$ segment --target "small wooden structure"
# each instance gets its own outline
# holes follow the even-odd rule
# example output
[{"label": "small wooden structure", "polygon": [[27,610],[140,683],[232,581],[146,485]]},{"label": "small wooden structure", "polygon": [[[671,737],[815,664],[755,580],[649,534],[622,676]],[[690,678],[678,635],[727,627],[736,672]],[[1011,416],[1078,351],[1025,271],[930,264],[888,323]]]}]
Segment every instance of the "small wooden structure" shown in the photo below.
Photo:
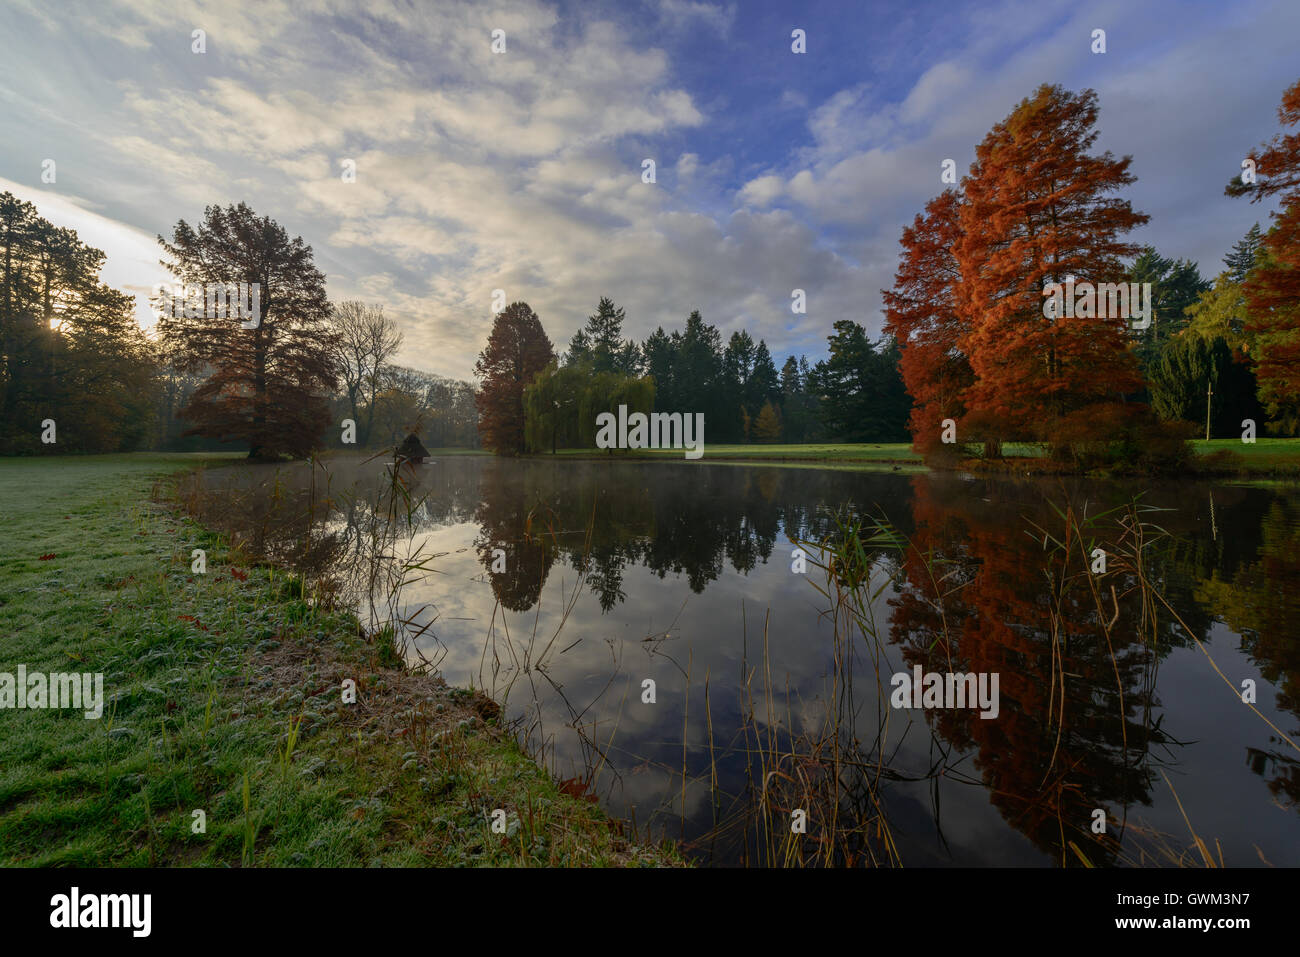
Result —
[{"label": "small wooden structure", "polygon": [[399,459],[415,464],[422,464],[429,453],[415,434],[411,432],[397,448],[396,454]]}]

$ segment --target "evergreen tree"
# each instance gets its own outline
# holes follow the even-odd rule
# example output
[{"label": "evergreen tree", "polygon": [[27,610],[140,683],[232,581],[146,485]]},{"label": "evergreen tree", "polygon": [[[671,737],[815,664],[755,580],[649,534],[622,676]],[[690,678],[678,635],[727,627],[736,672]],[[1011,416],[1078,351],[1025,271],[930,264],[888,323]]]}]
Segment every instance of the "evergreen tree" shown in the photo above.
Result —
[{"label": "evergreen tree", "polygon": [[769,350],[765,342],[761,339],[755,351],[751,374],[747,386],[747,407],[755,413],[765,404],[771,402],[779,403],[781,395],[780,380]]},{"label": "evergreen tree", "polygon": [[654,379],[656,388],[656,411],[672,411],[679,408],[678,404],[674,370],[676,359],[676,345],[660,326],[647,339],[640,350],[644,359],[643,366],[645,374]]},{"label": "evergreen tree", "polygon": [[1255,222],[1244,238],[1235,243],[1232,249],[1223,259],[1232,280],[1237,283],[1244,283],[1248,274],[1255,266],[1259,250],[1262,244],[1262,235],[1259,223]]},{"label": "evergreen tree", "polygon": [[574,366],[592,362],[592,346],[590,337],[585,330],[579,329],[571,338],[569,348],[565,356],[565,365]]},{"label": "evergreen tree", "polygon": [[722,354],[721,337],[716,327],[705,322],[697,309],[689,315],[683,334],[674,333],[676,360],[674,367],[675,400],[678,406],[670,410],[692,413],[704,412],[707,422],[723,419],[725,397],[719,395],[718,386],[722,371]]},{"label": "evergreen tree", "polygon": [[251,458],[276,458],[283,452],[302,457],[318,446],[330,419],[326,400],[336,387],[338,371],[333,357],[338,337],[329,327],[331,308],[325,292],[325,276],[314,266],[312,249],[299,236],[291,240],[282,226],[243,204],[207,207],[197,230],[182,220],[175,226],[171,243],[158,237],[168,258],[163,262],[175,276],[186,284],[259,284],[261,317],[256,326],[247,330],[235,317],[201,315],[163,316],[158,326],[164,340],[189,370],[210,366],[214,371],[191,397],[182,414],[193,424],[189,434],[247,442]]},{"label": "evergreen tree", "polygon": [[783,364],[780,375],[780,389],[784,401],[803,391],[803,383],[798,362],[794,356],[790,355]]},{"label": "evergreen tree", "polygon": [[590,341],[591,362],[596,373],[618,371],[622,349],[622,325],[625,317],[623,309],[616,307],[612,300],[603,296],[599,301],[597,311],[589,317],[584,330]]},{"label": "evergreen tree", "polygon": [[1209,415],[1210,438],[1240,435],[1240,423],[1243,418],[1262,419],[1262,410],[1257,399],[1255,378],[1248,365],[1237,360],[1229,343],[1222,337],[1208,338],[1187,334],[1174,337],[1167,342],[1150,371],[1150,391],[1152,408],[1162,419],[1186,421],[1204,429]]},{"label": "evergreen tree", "polygon": [[885,442],[904,441],[907,436],[906,422],[910,407],[898,368],[898,348],[892,340],[885,340],[879,353],[869,339],[864,328],[851,320],[839,320],[834,323],[835,333],[828,337],[830,356],[814,367],[810,383],[821,395],[821,414],[832,437],[848,442]]},{"label": "evergreen tree", "polygon": [[1151,283],[1151,326],[1138,332],[1140,339],[1139,358],[1145,366],[1158,355],[1160,344],[1186,327],[1188,320],[1185,313],[1211,285],[1200,276],[1198,265],[1190,260],[1177,260],[1160,256],[1153,247],[1148,246],[1143,248],[1130,267],[1126,278],[1129,283]]},{"label": "evergreen tree", "polygon": [[748,384],[751,376],[755,352],[754,342],[747,331],[742,330],[732,334],[723,353],[720,378],[717,394],[719,409],[713,428],[721,441],[739,441],[747,436],[746,421],[751,418],[754,411],[747,400]]}]

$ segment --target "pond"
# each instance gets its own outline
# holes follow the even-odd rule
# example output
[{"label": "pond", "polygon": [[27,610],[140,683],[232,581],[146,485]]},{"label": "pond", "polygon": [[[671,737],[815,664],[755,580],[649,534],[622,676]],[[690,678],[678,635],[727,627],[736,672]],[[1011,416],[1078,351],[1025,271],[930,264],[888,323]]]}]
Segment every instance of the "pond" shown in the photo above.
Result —
[{"label": "pond", "polygon": [[[295,567],[360,607],[363,621],[399,620],[412,662],[435,666],[450,683],[480,687],[501,701],[520,738],[573,791],[591,795],[644,838],[672,837],[702,863],[727,866],[817,863],[922,866],[1201,865],[1203,852],[1230,866],[1300,866],[1300,563],[1300,488],[1195,481],[1129,482],[666,461],[518,460],[452,454],[400,470],[396,488],[383,460],[329,459],[324,466],[242,466],[203,473],[199,518],[239,538],[250,551]],[[894,676],[918,671],[996,676],[997,714],[970,707],[897,707]]]}]

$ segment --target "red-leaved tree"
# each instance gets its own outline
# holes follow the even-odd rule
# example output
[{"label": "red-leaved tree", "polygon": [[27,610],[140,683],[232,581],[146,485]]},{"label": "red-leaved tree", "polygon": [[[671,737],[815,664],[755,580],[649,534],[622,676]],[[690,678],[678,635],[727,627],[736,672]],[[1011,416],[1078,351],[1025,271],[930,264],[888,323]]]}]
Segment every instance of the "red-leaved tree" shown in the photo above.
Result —
[{"label": "red-leaved tree", "polygon": [[[1243,184],[1239,180],[1226,191],[1231,195],[1251,195],[1253,203],[1280,194],[1283,207],[1280,213],[1274,213],[1274,226],[1265,235],[1257,264],[1247,276],[1244,287],[1248,308],[1244,331],[1256,341],[1254,354],[1260,399],[1270,414],[1300,417],[1300,130],[1286,134],[1276,134],[1271,142],[1250,153],[1256,167],[1256,182]],[[1278,112],[1282,126],[1300,126],[1300,80],[1285,91]]]},{"label": "red-leaved tree", "polygon": [[956,293],[958,310],[969,327],[959,346],[968,356],[975,380],[964,396],[970,422],[973,413],[992,452],[1006,439],[1048,440],[1063,423],[1078,425],[1101,407],[1114,405],[1141,386],[1136,363],[1129,348],[1126,317],[1044,317],[1044,288],[1072,276],[1079,282],[1119,282],[1124,274],[1123,259],[1137,253],[1137,247],[1119,237],[1149,218],[1111,194],[1135,180],[1128,170],[1132,158],[1088,154],[1096,138],[1097,96],[1091,89],[1078,94],[1044,84],[987,134],[963,183],[966,198],[959,210],[960,233],[952,247],[962,275]]},{"label": "red-leaved tree", "polygon": [[514,302],[497,314],[487,343],[477,360],[475,371],[482,384],[476,400],[479,412],[479,431],[483,446],[500,454],[515,455],[525,451],[525,414],[523,393],[534,377],[555,359],[553,347],[537,316],[525,302]]},{"label": "red-leaved tree", "polygon": [[883,290],[887,332],[893,336],[900,348],[900,371],[913,403],[909,424],[915,451],[928,455],[940,447],[943,419],[959,420],[966,412],[961,396],[974,380],[970,365],[959,344],[966,327],[957,309],[955,291],[961,275],[952,247],[960,234],[959,215],[962,196],[951,188],[933,199],[903,232],[901,253],[893,290]]}]

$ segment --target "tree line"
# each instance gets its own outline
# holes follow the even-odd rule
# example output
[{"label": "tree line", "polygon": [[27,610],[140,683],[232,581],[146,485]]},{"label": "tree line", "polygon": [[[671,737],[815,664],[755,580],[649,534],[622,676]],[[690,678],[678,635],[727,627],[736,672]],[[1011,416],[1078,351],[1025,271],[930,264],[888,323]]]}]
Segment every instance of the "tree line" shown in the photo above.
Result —
[{"label": "tree line", "polygon": [[[1243,420],[1252,419],[1281,434],[1296,434],[1300,409],[1300,297],[1296,235],[1300,225],[1300,135],[1280,136],[1249,155],[1256,176],[1239,178],[1227,188],[1228,195],[1283,196],[1283,210],[1266,234],[1255,226],[1225,257],[1225,271],[1207,283],[1192,262],[1169,259],[1123,238],[1149,219],[1116,193],[1136,180],[1129,171],[1131,158],[1089,152],[1097,137],[1097,95],[1044,84],[990,131],[962,183],[934,197],[903,232],[894,288],[885,291],[886,329],[898,344],[902,374],[913,403],[909,424],[915,448],[933,458],[975,453],[996,459],[1007,442],[1039,442],[1055,455],[1082,463],[1145,460],[1148,465],[1181,461],[1188,453],[1185,438],[1199,427],[1215,435],[1241,435]],[[1045,308],[1045,294],[1073,283],[1150,282],[1152,313],[1136,331],[1128,315],[1111,315],[1100,295],[1083,294],[1078,313]],[[1300,122],[1299,82],[1285,93],[1279,114],[1285,126]]]},{"label": "tree line", "polygon": [[[324,447],[386,448],[414,429],[436,446],[477,447],[478,435],[474,385],[395,365],[401,335],[380,306],[351,301],[331,304],[308,245],[244,204],[208,207],[198,226],[179,221],[170,240],[159,237],[165,265],[178,282],[194,289],[238,283],[259,283],[261,311],[255,328],[244,328],[222,309],[213,314],[201,291],[184,300],[184,309],[162,311],[155,336],[144,334],[134,317],[134,299],[99,280],[105,254],[82,243],[74,231],[51,224],[31,205],[6,192],[0,196],[0,447],[4,454],[131,451],[241,449],[254,458],[298,457]],[[352,420],[352,442],[344,442],[343,421]]]},{"label": "tree line", "polygon": [[562,448],[594,448],[597,414],[626,405],[629,412],[703,413],[710,443],[802,443],[822,441],[889,442],[905,440],[909,402],[898,367],[899,351],[889,338],[873,343],[863,326],[849,319],[836,321],[828,342],[828,357],[810,366],[806,356],[788,356],[778,371],[767,343],[744,330],[734,331],[724,344],[719,328],[705,321],[698,309],[690,312],[682,329],[668,333],[661,326],[641,343],[623,337],[625,310],[603,296],[584,326],[573,335],[566,351],[558,355],[538,316],[525,302],[512,303],[498,314],[475,369],[483,384],[478,396],[483,446],[501,453],[552,452]]},{"label": "tree line", "polygon": [[[245,204],[207,207],[197,226],[181,220],[162,244],[164,266],[187,288],[255,282],[261,290],[259,321],[248,328],[197,300],[163,314],[152,337],[133,320],[133,298],[101,282],[104,254],[39,216],[31,204],[0,193],[0,453],[235,447],[255,458],[302,456],[324,446],[387,447],[414,431],[435,447],[478,445],[506,455],[593,446],[596,415],[625,404],[630,411],[704,414],[710,442],[905,442],[931,457],[974,453],[996,458],[1008,442],[1036,442],[1079,465],[1116,459],[1179,462],[1190,434],[1236,435],[1247,418],[1280,435],[1300,432],[1300,133],[1282,133],[1249,153],[1246,173],[1227,186],[1228,195],[1282,199],[1267,231],[1257,225],[1225,255],[1223,272],[1208,281],[1191,261],[1171,259],[1124,236],[1149,218],[1117,194],[1132,182],[1131,158],[1092,153],[1099,109],[1096,95],[1043,84],[988,133],[960,187],[944,190],[904,229],[894,287],[884,291],[885,335],[876,341],[851,317],[834,321],[822,361],[787,356],[779,368],[767,344],[742,328],[727,338],[696,309],[671,333],[660,326],[641,343],[624,336],[625,312],[607,296],[559,354],[532,308],[518,301],[499,312],[475,367],[479,388],[394,364],[402,336],[380,306],[330,302],[309,245]],[[1151,283],[1150,323],[1135,330],[1128,316],[1101,314],[1101,295],[1060,316],[1044,308],[1046,290],[1071,283]],[[1279,115],[1284,128],[1300,125],[1300,81],[1284,93]]]}]

